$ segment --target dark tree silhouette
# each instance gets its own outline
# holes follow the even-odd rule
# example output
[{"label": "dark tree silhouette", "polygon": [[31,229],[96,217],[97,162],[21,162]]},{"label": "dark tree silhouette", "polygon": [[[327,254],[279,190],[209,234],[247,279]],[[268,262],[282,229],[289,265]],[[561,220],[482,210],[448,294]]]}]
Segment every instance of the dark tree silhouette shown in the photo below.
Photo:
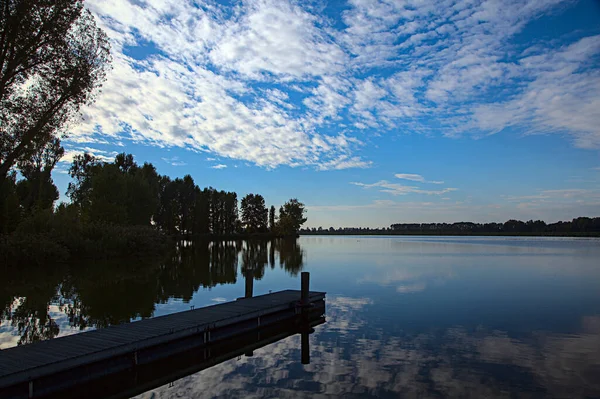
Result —
[{"label": "dark tree silhouette", "polygon": [[0,182],[0,234],[8,234],[15,230],[19,223],[20,219],[21,210],[16,188],[16,173],[13,172],[8,175],[7,178]]},{"label": "dark tree silhouette", "polygon": [[9,174],[0,185],[0,233],[10,233],[16,228],[20,220],[31,216],[38,211],[51,209],[60,195],[52,179],[51,172],[64,153],[58,138],[54,138],[45,145],[37,147],[35,151],[29,157],[21,159],[18,164],[22,179],[17,182],[15,173]]},{"label": "dark tree silhouette", "polygon": [[51,139],[62,133],[66,123],[77,115],[81,106],[93,102],[93,94],[103,81],[110,62],[109,43],[104,32],[97,27],[91,13],[83,8],[83,0],[4,0],[0,9],[0,124],[2,133],[0,137],[0,183],[6,178],[10,169],[19,161],[26,160],[40,148],[44,147]]},{"label": "dark tree silhouette", "polygon": [[271,232],[275,232],[276,228],[276,211],[275,206],[271,206],[269,212],[269,228]]},{"label": "dark tree silhouette", "polygon": [[268,211],[265,205],[265,201],[262,195],[258,194],[248,194],[242,199],[241,204],[242,223],[250,233],[263,232],[267,230]]},{"label": "dark tree silhouette", "polygon": [[292,235],[297,233],[302,225],[308,220],[304,217],[305,209],[304,204],[295,199],[290,199],[280,208],[279,215],[279,229],[282,234],[287,235]]}]

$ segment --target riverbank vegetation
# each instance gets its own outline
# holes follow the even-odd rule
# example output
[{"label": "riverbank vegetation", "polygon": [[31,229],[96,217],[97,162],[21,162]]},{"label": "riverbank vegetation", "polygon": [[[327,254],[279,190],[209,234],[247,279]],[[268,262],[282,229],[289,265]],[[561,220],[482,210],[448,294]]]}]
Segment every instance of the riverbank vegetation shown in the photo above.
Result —
[{"label": "riverbank vegetation", "polygon": [[596,237],[600,236],[600,217],[579,217],[569,221],[562,221],[548,224],[540,220],[530,220],[525,222],[512,219],[502,223],[478,223],[468,222],[446,223],[396,223],[387,228],[367,228],[357,227],[331,228],[323,229],[322,227],[309,229],[301,229],[299,234],[308,235],[484,235],[525,236],[567,236]]},{"label": "riverbank vegetation", "polygon": [[18,182],[14,171],[3,183],[0,201],[0,260],[8,264],[31,263],[43,263],[71,258],[107,258],[116,256],[159,253],[167,247],[170,239],[188,237],[211,239],[258,237],[271,238],[296,235],[301,225],[306,221],[304,205],[296,199],[289,200],[279,208],[278,215],[273,205],[270,213],[261,194],[249,194],[242,198],[239,213],[237,193],[222,191],[210,187],[201,189],[190,175],[174,179],[158,174],[151,163],[137,164],[131,154],[118,154],[113,162],[102,162],[88,154],[76,155],[69,171],[72,180],[66,193],[72,202],[53,208],[59,194],[50,173],[63,151],[57,140],[48,151],[55,155],[46,155],[40,173],[32,174],[24,173]]}]

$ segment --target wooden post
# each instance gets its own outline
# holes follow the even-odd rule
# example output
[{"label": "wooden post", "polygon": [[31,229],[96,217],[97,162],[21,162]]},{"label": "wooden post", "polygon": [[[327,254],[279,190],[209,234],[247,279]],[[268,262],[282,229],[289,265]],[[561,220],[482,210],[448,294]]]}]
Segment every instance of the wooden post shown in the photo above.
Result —
[{"label": "wooden post", "polygon": [[309,284],[310,276],[309,272],[302,272],[301,275],[301,302],[302,306],[307,306],[309,303]]}]

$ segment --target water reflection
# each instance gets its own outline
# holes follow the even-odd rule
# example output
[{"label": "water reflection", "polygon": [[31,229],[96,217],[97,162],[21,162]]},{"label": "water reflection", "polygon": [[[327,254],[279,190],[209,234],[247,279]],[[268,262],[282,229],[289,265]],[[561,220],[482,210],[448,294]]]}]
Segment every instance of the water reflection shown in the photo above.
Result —
[{"label": "water reflection", "polygon": [[281,269],[292,275],[297,275],[303,268],[303,252],[296,240],[278,240],[269,241],[257,240],[216,242],[179,242],[166,259],[146,259],[124,263],[120,261],[87,262],[69,266],[56,266],[41,270],[13,270],[3,275],[4,279],[0,286],[0,349],[47,339],[92,328],[100,328],[141,318],[152,317],[158,305],[167,303],[175,299],[188,303],[200,288],[208,289],[225,284],[236,284],[238,277],[238,265],[243,276],[251,272],[250,284],[263,278],[268,264],[273,270],[277,258]]},{"label": "water reflection", "polygon": [[0,336],[3,346],[51,337],[56,323],[59,335],[122,321],[183,310],[225,300],[299,286],[296,276],[301,269],[311,271],[311,289],[327,292],[327,323],[316,328],[311,338],[311,365],[299,365],[301,336],[290,337],[253,352],[253,356],[230,360],[141,395],[145,398],[196,397],[303,397],[324,396],[361,397],[600,397],[600,267],[600,240],[507,238],[355,237],[308,237],[286,242],[228,242],[203,245],[182,242],[167,260],[126,265],[105,263],[80,265],[52,275],[11,277],[9,282],[0,285],[0,306],[4,307]]},{"label": "water reflection", "polygon": [[442,329],[435,328],[425,331],[400,330],[393,333],[388,329],[373,328],[371,313],[378,311],[375,303],[367,298],[331,297],[327,300],[327,323],[317,328],[311,339],[311,364],[300,368],[297,363],[300,336],[292,337],[255,352],[252,358],[234,359],[215,367],[181,379],[172,384],[143,394],[138,398],[215,397],[312,397],[316,394],[337,397],[523,397],[598,397],[600,393],[600,382],[597,378],[600,367],[600,316],[584,317],[581,331],[576,334],[554,334],[546,332],[533,332],[525,337],[515,338],[505,331],[491,330],[483,326],[473,329],[458,326]]}]

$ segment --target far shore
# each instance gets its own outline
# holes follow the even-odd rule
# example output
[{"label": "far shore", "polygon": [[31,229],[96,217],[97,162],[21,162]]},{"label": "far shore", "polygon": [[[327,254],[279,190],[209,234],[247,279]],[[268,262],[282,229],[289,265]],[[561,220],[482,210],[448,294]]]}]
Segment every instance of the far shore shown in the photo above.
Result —
[{"label": "far shore", "polygon": [[404,232],[391,231],[361,232],[331,232],[327,231],[315,232],[306,232],[302,231],[298,234],[301,236],[462,236],[466,237],[483,236],[500,236],[511,237],[509,236],[524,237],[600,237],[600,232],[578,232],[568,233],[560,232],[528,233],[501,232],[497,233],[464,233],[442,232],[433,231],[431,232]]}]

